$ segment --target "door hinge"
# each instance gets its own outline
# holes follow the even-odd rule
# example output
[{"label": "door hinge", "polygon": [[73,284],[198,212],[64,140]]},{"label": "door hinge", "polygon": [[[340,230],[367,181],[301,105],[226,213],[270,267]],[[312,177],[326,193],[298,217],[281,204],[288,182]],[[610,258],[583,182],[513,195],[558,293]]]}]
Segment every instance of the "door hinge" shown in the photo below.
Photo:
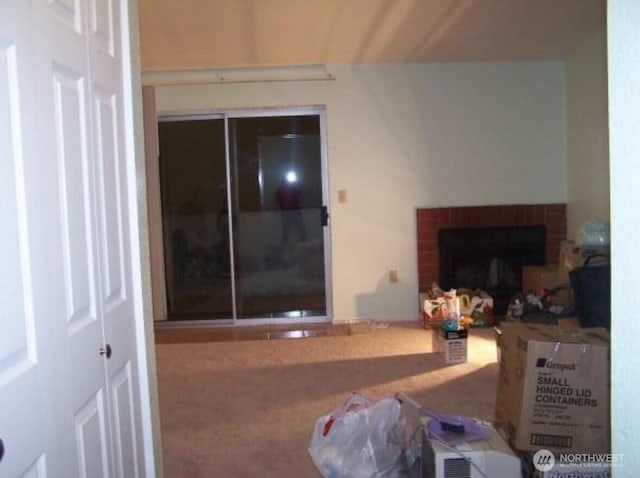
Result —
[{"label": "door hinge", "polygon": [[5,449],[4,447],[4,443],[2,439],[0,439],[0,460],[1,462],[4,456]]}]

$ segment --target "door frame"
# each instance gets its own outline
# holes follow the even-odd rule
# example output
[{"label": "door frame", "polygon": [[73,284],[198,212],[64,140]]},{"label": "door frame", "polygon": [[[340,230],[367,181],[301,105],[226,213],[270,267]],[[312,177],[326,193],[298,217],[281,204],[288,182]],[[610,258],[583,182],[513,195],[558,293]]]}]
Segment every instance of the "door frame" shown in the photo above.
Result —
[{"label": "door frame", "polygon": [[[328,148],[325,106],[278,107],[260,108],[244,108],[196,111],[192,110],[167,111],[158,113],[155,109],[155,96],[151,97],[151,92],[147,91],[145,98],[145,137],[148,144],[152,145],[146,157],[147,177],[147,200],[149,215],[149,248],[151,252],[151,277],[153,304],[153,313],[155,324],[162,327],[252,325],[331,323],[333,318],[333,305],[331,259],[331,216],[329,191]],[[163,235],[156,232],[162,231],[162,222],[158,136],[157,124],[161,121],[174,119],[179,120],[196,119],[225,119],[225,140],[227,144],[225,155],[227,172],[230,166],[230,155],[228,141],[228,119],[239,118],[278,116],[297,116],[301,115],[318,115],[320,126],[322,201],[329,215],[328,224],[323,229],[325,286],[325,305],[326,311],[324,316],[293,317],[237,318],[236,307],[235,280],[232,281],[233,317],[226,319],[208,319],[169,321],[166,304],[167,290],[165,276],[165,264]],[[227,202],[231,204],[230,178],[228,174],[227,179]],[[234,266],[232,253],[232,278]],[[153,129],[148,123],[153,120]],[[150,90],[154,87],[144,87]]]}]

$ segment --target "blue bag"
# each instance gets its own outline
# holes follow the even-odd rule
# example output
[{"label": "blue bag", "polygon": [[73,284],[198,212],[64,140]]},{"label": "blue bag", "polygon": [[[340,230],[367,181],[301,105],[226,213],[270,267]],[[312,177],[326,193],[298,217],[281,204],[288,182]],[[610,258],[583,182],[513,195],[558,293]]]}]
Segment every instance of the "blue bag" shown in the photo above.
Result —
[{"label": "blue bag", "polygon": [[[574,304],[577,317],[582,327],[604,327],[610,330],[611,312],[611,267],[607,256],[600,254],[595,254],[585,259],[581,267],[576,268],[569,273],[570,281],[574,296]],[[606,258],[606,263],[602,263],[602,258]]]}]

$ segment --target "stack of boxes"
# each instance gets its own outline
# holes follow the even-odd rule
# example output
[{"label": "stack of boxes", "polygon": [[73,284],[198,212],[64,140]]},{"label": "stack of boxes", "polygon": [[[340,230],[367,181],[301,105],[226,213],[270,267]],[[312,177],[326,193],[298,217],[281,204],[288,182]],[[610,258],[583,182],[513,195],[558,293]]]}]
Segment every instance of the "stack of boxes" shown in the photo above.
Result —
[{"label": "stack of boxes", "polygon": [[[603,328],[581,328],[575,316],[556,320],[557,325],[543,325],[524,321],[510,322],[505,321],[495,327],[498,348],[499,380],[497,395],[496,426],[505,439],[522,458],[524,478],[610,478],[614,467],[620,463],[621,458],[610,454],[610,343],[608,331]],[[540,266],[524,266],[522,270],[522,292],[542,297],[551,289],[557,290],[553,304],[571,311],[573,302],[569,280],[569,272],[583,263],[585,257],[594,253],[608,254],[605,250],[577,247],[574,241],[566,241],[561,244],[559,263]],[[467,362],[467,330],[449,331],[439,328],[447,311],[442,300],[430,293],[420,295],[420,305],[425,328],[433,329],[433,351],[443,354],[446,364]]]}]

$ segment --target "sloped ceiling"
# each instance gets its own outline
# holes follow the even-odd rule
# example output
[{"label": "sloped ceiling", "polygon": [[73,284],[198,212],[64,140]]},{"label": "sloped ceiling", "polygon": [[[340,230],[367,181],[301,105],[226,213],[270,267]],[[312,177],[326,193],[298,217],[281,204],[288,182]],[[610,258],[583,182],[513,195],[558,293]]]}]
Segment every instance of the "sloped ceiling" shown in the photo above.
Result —
[{"label": "sloped ceiling", "polygon": [[152,71],[240,67],[285,66],[315,64],[387,63],[482,61],[556,60],[565,59],[591,30],[605,25],[605,0],[181,0],[139,0],[142,62],[144,71]]}]

